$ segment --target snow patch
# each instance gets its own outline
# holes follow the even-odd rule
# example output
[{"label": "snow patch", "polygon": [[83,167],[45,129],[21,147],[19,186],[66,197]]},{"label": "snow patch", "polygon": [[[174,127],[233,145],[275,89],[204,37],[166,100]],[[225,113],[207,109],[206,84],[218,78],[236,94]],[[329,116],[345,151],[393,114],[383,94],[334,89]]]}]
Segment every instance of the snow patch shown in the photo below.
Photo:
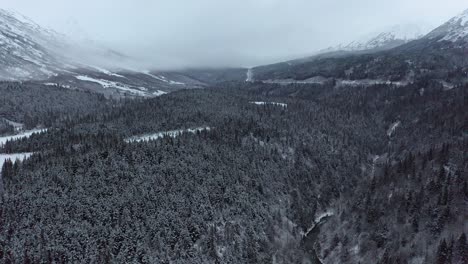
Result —
[{"label": "snow patch", "polygon": [[102,86],[104,88],[113,88],[121,90],[132,93],[133,94],[141,96],[145,96],[147,94],[141,90],[135,89],[127,85],[117,82],[101,79],[97,79],[84,75],[78,75],[80,76],[75,76],[76,79],[83,81],[93,82],[98,84]]},{"label": "snow patch", "polygon": [[447,91],[452,90],[455,86],[453,84],[443,81],[441,81],[441,83],[443,86],[443,91]]},{"label": "snow patch", "polygon": [[152,95],[156,96],[160,96],[168,93],[160,90],[158,90],[152,93],[154,94]]},{"label": "snow patch", "polygon": [[24,138],[28,138],[32,135],[36,133],[43,133],[47,131],[47,129],[34,129],[32,130],[26,131],[19,134],[7,136],[0,137],[0,147],[4,145],[7,141],[11,141],[20,139]]},{"label": "snow patch", "polygon": [[142,72],[142,73],[160,81],[173,85],[184,85],[186,84],[182,82],[172,81],[174,80],[169,80],[164,76],[161,75],[159,76],[152,74],[148,71],[147,71]]},{"label": "snow patch", "polygon": [[5,161],[9,159],[14,162],[14,161],[19,160],[23,161],[24,160],[30,157],[33,153],[20,153],[8,154],[4,154],[0,153],[0,170],[5,162]]},{"label": "snow patch", "polygon": [[272,102],[268,102],[256,101],[254,102],[249,102],[249,103],[257,105],[271,105],[285,107],[285,109],[288,105],[284,103]]},{"label": "snow patch", "polygon": [[322,220],[326,218],[334,215],[334,212],[332,211],[325,211],[325,212],[318,214],[315,218],[314,222],[312,226],[308,228],[306,232],[302,234],[305,237],[307,237],[310,232],[318,225],[322,222]]},{"label": "snow patch", "polygon": [[396,121],[398,122],[393,123],[387,131],[387,134],[390,138],[393,135],[397,127],[400,126],[401,122],[400,121]]},{"label": "snow patch", "polygon": [[317,215],[315,219],[315,223],[320,223],[324,218],[329,217],[334,215],[334,212],[332,211],[327,211],[322,213],[321,213]]},{"label": "snow patch", "polygon": [[107,75],[112,76],[123,78],[127,79],[127,77],[114,73],[106,69],[98,67],[99,66],[90,66],[93,68]]},{"label": "snow patch", "polygon": [[73,88],[69,85],[67,85],[56,83],[43,83],[44,85],[49,86],[61,87],[69,89]]}]

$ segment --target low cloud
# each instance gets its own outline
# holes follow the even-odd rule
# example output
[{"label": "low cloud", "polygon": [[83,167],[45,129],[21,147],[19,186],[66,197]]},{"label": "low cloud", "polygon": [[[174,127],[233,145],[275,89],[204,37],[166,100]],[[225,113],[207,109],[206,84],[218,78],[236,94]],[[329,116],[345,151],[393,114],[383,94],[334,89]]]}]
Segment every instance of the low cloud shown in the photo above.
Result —
[{"label": "low cloud", "polygon": [[351,41],[357,36],[391,25],[410,22],[438,25],[468,7],[465,0],[440,1],[432,0],[397,0],[393,1],[381,0],[376,1],[366,0],[347,1],[343,0],[292,0],[288,1],[272,0],[168,0],[164,1],[138,0],[103,0],[99,1],[85,0],[43,0],[39,1],[23,0],[0,0],[0,7],[13,9],[31,18],[40,24],[53,28],[78,40],[88,39],[107,47],[117,50],[134,58],[141,66],[162,69],[184,67],[211,66],[251,66],[270,63],[280,60],[309,55],[320,49]]}]

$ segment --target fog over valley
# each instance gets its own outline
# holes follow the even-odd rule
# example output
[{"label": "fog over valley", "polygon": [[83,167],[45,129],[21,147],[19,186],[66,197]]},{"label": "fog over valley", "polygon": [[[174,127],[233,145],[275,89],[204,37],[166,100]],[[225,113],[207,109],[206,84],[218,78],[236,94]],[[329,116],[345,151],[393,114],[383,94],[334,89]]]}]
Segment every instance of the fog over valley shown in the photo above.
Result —
[{"label": "fog over valley", "polygon": [[290,1],[268,0],[221,1],[215,0],[183,1],[121,0],[117,1],[109,0],[96,1],[48,0],[41,1],[21,0],[0,0],[0,7],[14,10],[32,19],[43,26],[51,28],[76,40],[88,41],[120,52],[136,59],[138,65],[160,69],[171,69],[183,67],[223,66],[242,67],[256,66],[311,55],[320,50],[348,43],[374,32],[382,31],[401,24],[416,24],[426,31],[434,28],[466,8],[466,2],[462,0],[441,1],[437,0],[388,1],[380,0],[376,1],[360,0],[355,1],[295,0]]}]

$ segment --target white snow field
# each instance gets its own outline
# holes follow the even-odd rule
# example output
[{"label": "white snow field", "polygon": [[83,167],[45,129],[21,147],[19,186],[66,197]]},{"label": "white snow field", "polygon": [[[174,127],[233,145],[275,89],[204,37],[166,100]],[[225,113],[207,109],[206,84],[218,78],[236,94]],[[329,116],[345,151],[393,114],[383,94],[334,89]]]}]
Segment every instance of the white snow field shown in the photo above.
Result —
[{"label": "white snow field", "polygon": [[273,102],[265,102],[257,101],[255,102],[250,102],[251,104],[260,105],[272,105],[276,106],[287,107],[287,104],[283,103]]},{"label": "white snow field", "polygon": [[14,161],[18,160],[17,159],[22,161],[25,159],[29,158],[33,153],[22,153],[6,154],[0,153],[0,169],[2,168],[5,161],[9,159],[14,162]]},{"label": "white snow field", "polygon": [[0,137],[0,146],[3,146],[7,141],[16,140],[29,137],[35,133],[43,133],[47,131],[47,129],[35,129],[31,130],[25,131],[19,134],[14,135],[4,136]]}]

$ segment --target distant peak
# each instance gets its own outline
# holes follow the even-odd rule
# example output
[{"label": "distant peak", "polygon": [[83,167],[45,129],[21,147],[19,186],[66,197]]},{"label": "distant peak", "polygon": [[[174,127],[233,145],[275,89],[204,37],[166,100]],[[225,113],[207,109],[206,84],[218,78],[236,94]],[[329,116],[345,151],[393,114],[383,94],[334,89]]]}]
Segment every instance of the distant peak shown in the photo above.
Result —
[{"label": "distant peak", "polygon": [[462,12],[462,13],[455,17],[454,18],[455,21],[459,22],[461,26],[466,26],[464,27],[468,26],[468,9],[467,9]]},{"label": "distant peak", "polygon": [[463,11],[463,12],[447,21],[447,22],[434,30],[427,35],[427,38],[432,39],[439,39],[439,41],[449,41],[453,42],[462,41],[468,41],[468,9]]},{"label": "distant peak", "polygon": [[345,45],[341,44],[333,48],[329,48],[325,51],[341,50],[348,51],[375,50],[376,49],[387,49],[392,48],[422,37],[429,32],[432,28],[422,23],[417,24],[415,23],[405,23],[391,26],[378,31],[373,32],[363,36]]}]

